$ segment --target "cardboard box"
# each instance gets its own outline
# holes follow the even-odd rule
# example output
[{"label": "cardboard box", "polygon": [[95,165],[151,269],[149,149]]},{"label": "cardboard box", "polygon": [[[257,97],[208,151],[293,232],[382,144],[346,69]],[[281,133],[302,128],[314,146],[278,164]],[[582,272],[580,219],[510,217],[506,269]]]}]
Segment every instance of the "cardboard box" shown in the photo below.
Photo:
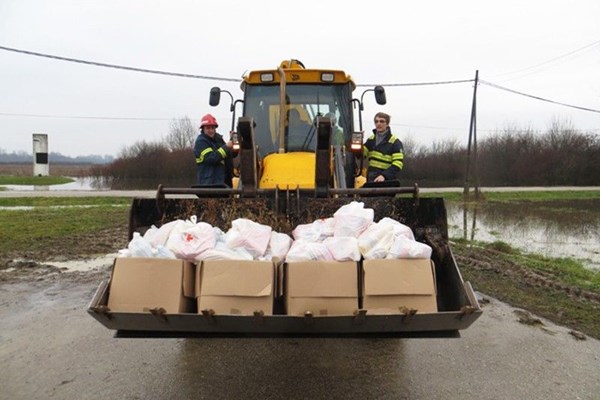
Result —
[{"label": "cardboard box", "polygon": [[116,258],[113,267],[107,307],[112,311],[123,312],[147,312],[151,309],[163,308],[168,314],[194,312],[194,264],[181,260],[150,258]]},{"label": "cardboard box", "polygon": [[428,259],[387,259],[385,260],[363,260],[363,308],[367,310],[367,314],[398,314],[403,309],[416,309],[418,313],[433,313],[437,312],[435,280],[435,269],[432,261]]},{"label": "cardboard box", "polygon": [[196,273],[196,287],[198,311],[211,309],[217,314],[244,315],[252,315],[256,311],[263,311],[264,315],[272,315],[275,292],[275,266],[272,262],[262,261],[220,260],[216,261],[203,261],[201,266]]},{"label": "cardboard box", "polygon": [[308,261],[310,262],[291,262],[286,264],[285,273],[285,299],[286,311],[288,315],[303,315],[309,310],[314,316],[325,315],[352,315],[358,308],[358,263],[352,262]]}]

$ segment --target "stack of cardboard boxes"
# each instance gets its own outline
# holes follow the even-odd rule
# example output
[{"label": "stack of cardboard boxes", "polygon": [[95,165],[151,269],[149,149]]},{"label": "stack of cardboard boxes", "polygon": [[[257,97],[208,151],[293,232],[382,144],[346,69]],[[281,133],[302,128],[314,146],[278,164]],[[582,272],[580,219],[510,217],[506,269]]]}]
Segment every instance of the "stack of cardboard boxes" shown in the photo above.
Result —
[{"label": "stack of cardboard boxes", "polygon": [[266,315],[280,314],[293,316],[302,315],[308,312],[315,316],[351,315],[359,309],[366,309],[368,314],[397,314],[412,310],[422,313],[437,313],[436,297],[435,270],[432,260],[425,259],[363,260],[359,262],[344,262],[316,261],[281,263],[265,261],[205,261],[195,264],[181,260],[149,258],[117,258],[114,263],[107,306],[111,312],[145,312],[156,310],[170,314],[183,313],[200,313],[204,310],[210,310],[218,315],[252,315],[256,310]]}]

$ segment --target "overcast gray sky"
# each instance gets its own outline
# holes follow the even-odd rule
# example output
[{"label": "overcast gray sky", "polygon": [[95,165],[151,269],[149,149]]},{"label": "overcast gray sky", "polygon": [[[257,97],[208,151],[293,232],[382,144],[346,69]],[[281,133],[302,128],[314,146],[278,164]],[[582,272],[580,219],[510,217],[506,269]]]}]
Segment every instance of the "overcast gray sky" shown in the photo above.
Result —
[{"label": "overcast gray sky", "polygon": [[[0,46],[102,63],[197,75],[238,78],[247,70],[275,68],[283,59],[298,58],[308,67],[343,69],[359,84],[387,84],[472,79],[478,68],[481,79],[507,88],[562,103],[600,110],[600,0],[557,1],[553,0],[456,1],[310,0],[289,2],[260,0],[246,1],[52,0],[0,0]],[[0,149],[9,152],[23,150],[31,153],[32,133],[49,133],[49,150],[71,156],[93,154],[112,155],[140,140],[158,140],[168,133],[170,119],[187,116],[196,124],[204,113],[211,112],[219,119],[224,133],[230,125],[228,106],[208,107],[209,88],[218,85],[241,97],[238,83],[225,82],[156,75],[55,60],[0,50]],[[388,105],[378,107],[371,96],[366,96],[365,128],[372,129],[371,116],[379,110],[392,114],[392,130],[403,139],[425,145],[451,138],[467,142],[473,83],[434,86],[387,87]],[[556,119],[571,123],[578,129],[600,134],[600,113],[580,110],[532,99],[485,85],[478,86],[478,139],[505,127],[531,128],[543,131]],[[358,88],[354,95],[359,98],[364,88]]]}]

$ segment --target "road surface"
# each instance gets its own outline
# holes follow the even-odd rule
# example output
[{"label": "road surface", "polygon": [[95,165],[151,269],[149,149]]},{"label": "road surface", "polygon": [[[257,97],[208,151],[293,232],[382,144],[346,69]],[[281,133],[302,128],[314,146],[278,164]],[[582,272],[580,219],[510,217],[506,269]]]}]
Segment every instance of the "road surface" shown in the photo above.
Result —
[{"label": "road surface", "polygon": [[578,340],[566,329],[542,320],[543,325],[523,325],[514,309],[493,299],[485,305],[483,315],[457,339],[395,339],[301,338],[135,339],[114,339],[113,333],[86,313],[86,308],[98,283],[94,279],[72,280],[60,278],[54,281],[0,282],[0,366],[0,399],[145,399],[429,399],[450,399],[473,400],[500,399],[557,400],[572,399],[596,400],[600,398],[600,341],[592,339]]}]

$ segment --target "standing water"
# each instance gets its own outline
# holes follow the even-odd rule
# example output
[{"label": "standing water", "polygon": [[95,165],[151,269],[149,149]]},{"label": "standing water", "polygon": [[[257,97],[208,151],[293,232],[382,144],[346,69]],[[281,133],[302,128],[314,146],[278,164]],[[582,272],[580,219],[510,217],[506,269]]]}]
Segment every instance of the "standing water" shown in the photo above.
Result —
[{"label": "standing water", "polygon": [[8,190],[23,191],[65,191],[74,190],[81,191],[104,190],[109,190],[110,187],[97,178],[89,177],[81,177],[77,178],[71,178],[75,180],[69,183],[52,185],[1,185]]},{"label": "standing water", "polygon": [[550,257],[576,258],[580,260],[586,268],[600,270],[600,199],[560,201],[504,203],[492,202],[481,204],[465,204],[458,202],[447,202],[449,238],[459,238],[487,242],[502,241],[524,252],[535,253]]}]

